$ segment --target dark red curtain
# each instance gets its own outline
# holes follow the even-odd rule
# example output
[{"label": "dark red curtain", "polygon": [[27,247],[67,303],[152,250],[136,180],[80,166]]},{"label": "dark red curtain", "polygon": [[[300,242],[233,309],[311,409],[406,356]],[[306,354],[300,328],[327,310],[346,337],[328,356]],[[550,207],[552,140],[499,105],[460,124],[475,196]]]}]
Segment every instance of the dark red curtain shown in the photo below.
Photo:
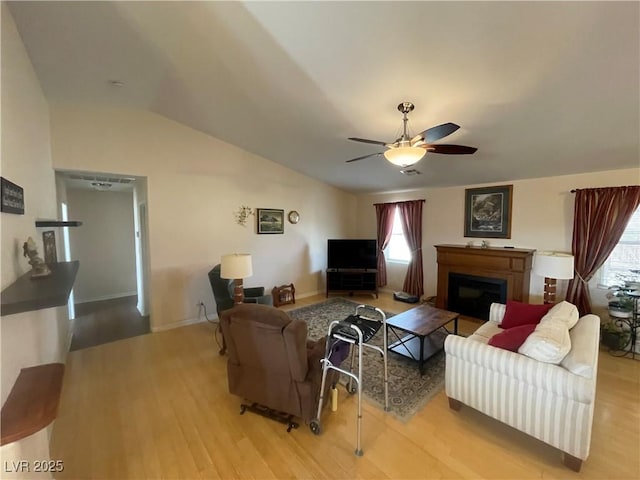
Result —
[{"label": "dark red curtain", "polygon": [[385,203],[383,204],[375,204],[377,220],[377,239],[378,247],[377,268],[378,272],[377,277],[377,286],[381,287],[387,284],[386,262],[383,250],[388,246],[392,233],[396,204],[392,203]]},{"label": "dark red curtain", "polygon": [[404,235],[411,253],[411,260],[408,266],[403,286],[403,291],[416,296],[421,297],[424,293],[422,245],[422,213],[424,200],[416,200],[412,201],[400,202],[397,204],[399,211],[403,229]]},{"label": "dark red curtain", "polygon": [[567,291],[566,300],[576,305],[581,316],[591,312],[591,304],[588,283],[596,272],[603,264],[609,256],[621,237],[632,215],[640,204],[640,186],[627,186],[576,190],[575,198],[572,252],[575,258],[575,278],[569,282]]}]

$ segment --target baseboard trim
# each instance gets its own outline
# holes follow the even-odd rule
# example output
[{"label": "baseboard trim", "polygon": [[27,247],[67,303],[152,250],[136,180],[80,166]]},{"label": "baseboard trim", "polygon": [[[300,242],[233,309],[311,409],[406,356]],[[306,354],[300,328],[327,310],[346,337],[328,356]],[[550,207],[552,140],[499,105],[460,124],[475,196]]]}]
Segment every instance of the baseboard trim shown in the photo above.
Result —
[{"label": "baseboard trim", "polygon": [[[203,317],[201,318],[195,318],[187,319],[163,325],[155,326],[157,325],[150,325],[151,332],[155,333],[182,327],[199,323],[205,322],[208,320]],[[214,318],[217,319],[217,317]]]},{"label": "baseboard trim", "polygon": [[296,291],[296,298],[298,298],[300,299],[309,297],[314,296],[325,292],[323,291],[317,290],[315,291],[309,292],[301,294],[298,294]]},{"label": "baseboard trim", "polygon": [[94,302],[114,299],[126,297],[136,296],[137,292],[135,289],[134,291],[124,292],[113,294],[95,297],[88,299],[84,299],[80,300],[76,298],[74,304],[80,304]]}]

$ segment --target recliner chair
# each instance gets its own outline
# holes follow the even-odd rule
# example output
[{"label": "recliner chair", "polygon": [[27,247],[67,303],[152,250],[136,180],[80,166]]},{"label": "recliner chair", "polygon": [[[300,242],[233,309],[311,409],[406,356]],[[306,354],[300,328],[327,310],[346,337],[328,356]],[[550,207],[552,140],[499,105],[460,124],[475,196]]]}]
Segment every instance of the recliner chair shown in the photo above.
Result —
[{"label": "recliner chair", "polygon": [[[234,286],[234,280],[221,278],[220,274],[221,270],[221,265],[217,264],[209,271],[208,275],[216,304],[216,310],[219,319],[222,312],[234,306],[233,294]],[[265,287],[253,287],[251,288],[244,288],[244,303],[255,303],[269,305],[273,305],[273,300],[270,294],[265,295]],[[223,332],[223,345],[220,354],[224,354],[226,350],[226,344]]]},{"label": "recliner chair", "polygon": [[[221,265],[217,264],[208,274],[209,279],[216,303],[216,309],[219,317],[221,312],[234,306],[233,298],[234,280],[221,278],[220,274],[221,270]],[[270,305],[274,303],[270,294],[265,294],[265,287],[254,287],[250,288],[244,288],[244,303],[256,303]]]},{"label": "recliner chair", "polygon": [[[229,353],[227,365],[229,391],[252,403],[251,405],[242,405],[241,413],[248,409],[288,424],[289,430],[298,426],[291,419],[298,416],[308,423],[314,419],[317,412],[322,376],[321,360],[325,354],[326,337],[316,341],[307,340],[307,325],[304,321],[291,319],[287,313],[271,306],[251,304],[240,304],[222,313],[221,324],[223,334],[226,339]],[[326,389],[337,381],[338,375],[334,373],[326,381]],[[286,417],[271,414],[284,413]]]}]

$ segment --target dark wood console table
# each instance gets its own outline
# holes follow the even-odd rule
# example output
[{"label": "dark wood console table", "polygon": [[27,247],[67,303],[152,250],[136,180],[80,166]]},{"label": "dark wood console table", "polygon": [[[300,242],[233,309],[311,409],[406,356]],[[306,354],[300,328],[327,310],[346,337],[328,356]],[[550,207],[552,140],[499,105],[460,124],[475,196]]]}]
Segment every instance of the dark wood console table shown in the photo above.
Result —
[{"label": "dark wood console table", "polygon": [[369,292],[373,294],[378,298],[377,285],[377,269],[327,269],[326,290],[326,297],[328,297],[330,292],[340,292],[344,293],[363,292]]}]

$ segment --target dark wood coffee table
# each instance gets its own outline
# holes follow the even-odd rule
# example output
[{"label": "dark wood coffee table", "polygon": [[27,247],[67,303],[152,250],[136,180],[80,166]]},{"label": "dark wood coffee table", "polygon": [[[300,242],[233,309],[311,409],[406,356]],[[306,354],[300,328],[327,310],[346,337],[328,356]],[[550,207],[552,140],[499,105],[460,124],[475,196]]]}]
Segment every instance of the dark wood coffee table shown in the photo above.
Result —
[{"label": "dark wood coffee table", "polygon": [[[458,313],[443,310],[425,304],[389,318],[386,323],[388,331],[397,338],[396,342],[388,346],[388,350],[412,359],[418,362],[420,373],[424,375],[424,365],[427,360],[444,348],[444,339],[449,332],[444,326],[454,321],[454,334],[458,333]],[[404,332],[408,334],[401,338],[398,332]]]}]

